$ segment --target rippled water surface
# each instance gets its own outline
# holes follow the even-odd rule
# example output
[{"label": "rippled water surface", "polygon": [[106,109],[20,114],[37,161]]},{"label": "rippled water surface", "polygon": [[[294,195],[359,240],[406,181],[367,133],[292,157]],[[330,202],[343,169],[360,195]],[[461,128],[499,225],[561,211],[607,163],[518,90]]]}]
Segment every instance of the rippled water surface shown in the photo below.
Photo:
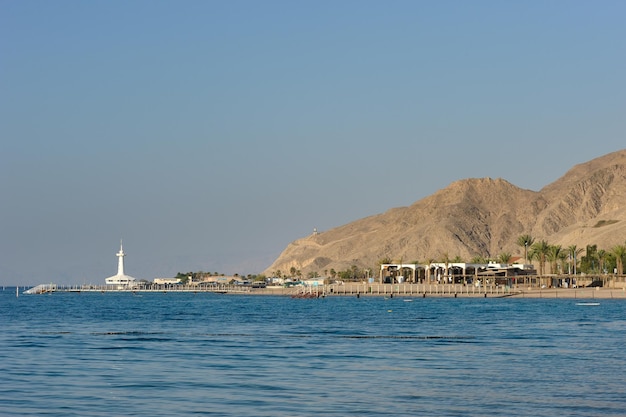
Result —
[{"label": "rippled water surface", "polygon": [[92,293],[15,296],[15,289],[0,291],[0,413],[4,415],[92,416],[130,415],[141,416],[201,415],[230,416],[626,416],[626,301],[602,299],[599,306],[579,305],[577,300],[392,298],[372,297],[331,297],[323,299],[292,299],[286,297],[159,293]]}]

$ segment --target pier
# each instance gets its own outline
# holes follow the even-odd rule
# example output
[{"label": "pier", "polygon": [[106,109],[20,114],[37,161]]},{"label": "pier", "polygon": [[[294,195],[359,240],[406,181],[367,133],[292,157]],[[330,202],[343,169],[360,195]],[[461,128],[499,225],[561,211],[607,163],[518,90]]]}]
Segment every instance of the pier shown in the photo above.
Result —
[{"label": "pier", "polygon": [[506,297],[519,298],[561,298],[584,299],[605,298],[626,299],[626,289],[613,287],[606,288],[596,287],[570,288],[512,287],[494,285],[481,287],[459,284],[417,284],[413,283],[395,284],[361,283],[346,283],[311,286],[299,286],[293,287],[271,286],[264,288],[257,288],[247,285],[226,284],[222,285],[158,285],[154,284],[123,288],[113,285],[81,285],[65,286],[53,284],[43,284],[24,291],[24,294],[83,293],[203,293],[289,296],[293,298],[320,298],[333,296],[376,297],[391,298],[395,297],[416,298],[438,297],[443,298],[502,298]]}]

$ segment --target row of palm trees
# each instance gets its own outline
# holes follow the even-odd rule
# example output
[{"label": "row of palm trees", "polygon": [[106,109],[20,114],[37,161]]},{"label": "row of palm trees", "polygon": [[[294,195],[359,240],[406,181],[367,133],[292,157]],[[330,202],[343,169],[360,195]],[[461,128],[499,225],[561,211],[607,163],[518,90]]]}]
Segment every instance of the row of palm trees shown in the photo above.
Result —
[{"label": "row of palm trees", "polygon": [[[552,245],[544,240],[537,241],[530,235],[526,234],[518,237],[516,244],[524,249],[524,254],[526,263],[537,260],[539,265],[539,275],[544,275],[546,263],[550,265],[550,273],[571,273],[576,274],[580,265],[581,272],[592,273],[615,272],[620,275],[624,273],[624,261],[626,257],[626,244],[616,245],[607,251],[602,249],[598,250],[596,245],[588,245],[585,249],[579,248],[575,245],[571,245],[565,248],[560,245]],[[584,252],[585,256],[579,256]]]},{"label": "row of palm trees", "polygon": [[[329,277],[333,279],[339,278],[343,280],[351,280],[362,279],[368,277],[371,269],[361,269],[354,265],[353,265],[349,268],[342,271],[337,271],[331,268],[330,270],[326,269],[323,272],[323,277]],[[302,271],[292,266],[289,271],[289,273],[278,270],[274,271],[272,276],[280,278],[290,278],[302,280],[303,276]],[[306,278],[319,278],[320,276],[317,271],[309,271]]]}]

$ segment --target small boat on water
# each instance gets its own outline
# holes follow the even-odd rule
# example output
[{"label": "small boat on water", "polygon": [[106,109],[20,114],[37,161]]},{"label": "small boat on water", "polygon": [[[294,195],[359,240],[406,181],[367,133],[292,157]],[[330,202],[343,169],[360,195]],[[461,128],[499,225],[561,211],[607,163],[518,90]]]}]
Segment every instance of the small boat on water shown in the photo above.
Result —
[{"label": "small boat on water", "polygon": [[598,306],[601,304],[598,302],[580,302],[575,304],[578,306]]},{"label": "small boat on water", "polygon": [[57,286],[54,284],[43,284],[39,285],[24,291],[23,294],[28,294],[26,295],[35,294],[42,294],[55,292],[57,290]]}]

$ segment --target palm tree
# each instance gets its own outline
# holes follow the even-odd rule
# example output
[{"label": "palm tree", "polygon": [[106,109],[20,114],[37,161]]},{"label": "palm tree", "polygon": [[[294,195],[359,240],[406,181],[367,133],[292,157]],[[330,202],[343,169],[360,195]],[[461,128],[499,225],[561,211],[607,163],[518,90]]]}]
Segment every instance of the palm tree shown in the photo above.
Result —
[{"label": "palm tree", "polygon": [[481,264],[488,263],[488,261],[485,257],[481,256],[476,256],[471,259],[470,263]]},{"label": "palm tree", "polygon": [[531,247],[531,256],[538,259],[539,263],[539,269],[540,267],[539,274],[540,276],[544,275],[544,270],[545,266],[546,258],[548,254],[550,245],[544,240],[533,243]]},{"label": "palm tree", "polygon": [[570,245],[567,250],[568,250],[568,254],[570,259],[571,265],[573,265],[573,274],[576,275],[577,265],[577,257],[583,252],[583,248],[579,248],[578,249],[576,245]]},{"label": "palm tree", "polygon": [[581,262],[581,268],[585,272],[589,272],[593,273],[597,272],[596,268],[597,252],[597,245],[596,244],[592,245],[587,245],[585,251],[586,255],[582,257]]},{"label": "palm tree", "polygon": [[525,262],[528,263],[528,248],[532,246],[534,242],[534,238],[530,235],[526,234],[524,235],[520,235],[517,240],[517,242],[516,242],[518,246],[524,247],[525,258]]},{"label": "palm tree", "polygon": [[568,254],[565,250],[561,250],[559,253],[558,258],[558,264],[560,268],[561,273],[565,274],[566,272],[567,264]]},{"label": "palm tree", "polygon": [[512,257],[512,256],[510,253],[504,252],[498,256],[498,262],[502,264],[509,264]]},{"label": "palm tree", "polygon": [[561,250],[561,245],[549,245],[549,247],[546,255],[547,259],[550,263],[550,269],[552,274],[556,273],[557,267],[557,262],[558,262]]},{"label": "palm tree", "polygon": [[351,268],[351,276],[353,281],[356,281],[357,279],[358,267],[356,265],[352,265]]},{"label": "palm tree", "polygon": [[599,272],[602,273],[604,272],[605,261],[606,261],[608,254],[608,252],[602,249],[601,249],[597,251],[597,256],[599,264]]},{"label": "palm tree", "polygon": [[623,266],[625,257],[626,257],[626,245],[617,245],[611,249],[611,253],[615,256],[617,273],[619,275],[623,274],[624,272]]},{"label": "palm tree", "polygon": [[[507,265],[507,267],[510,263],[512,256],[510,253],[506,252],[502,252],[497,258],[498,263]],[[508,276],[508,269],[505,269],[505,276]]]}]

